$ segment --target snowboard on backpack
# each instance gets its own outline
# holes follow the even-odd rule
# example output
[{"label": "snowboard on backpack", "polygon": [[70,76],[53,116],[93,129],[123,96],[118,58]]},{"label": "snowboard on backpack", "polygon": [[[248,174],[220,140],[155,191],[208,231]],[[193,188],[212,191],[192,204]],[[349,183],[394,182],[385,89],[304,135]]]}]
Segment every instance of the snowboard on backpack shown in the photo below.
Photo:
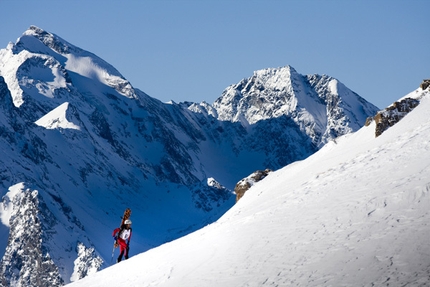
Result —
[{"label": "snowboard on backpack", "polygon": [[120,227],[124,224],[125,220],[129,219],[131,214],[131,210],[130,208],[126,208],[122,217],[122,221],[121,222]]}]

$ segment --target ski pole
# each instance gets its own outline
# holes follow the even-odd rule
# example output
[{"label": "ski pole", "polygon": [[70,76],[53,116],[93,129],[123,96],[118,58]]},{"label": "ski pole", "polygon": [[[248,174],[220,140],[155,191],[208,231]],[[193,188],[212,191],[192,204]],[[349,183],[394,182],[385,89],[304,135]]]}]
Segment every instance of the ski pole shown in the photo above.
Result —
[{"label": "ski pole", "polygon": [[115,245],[116,241],[114,241],[114,243],[112,252],[111,265],[113,260],[114,254],[114,253],[116,246]]}]

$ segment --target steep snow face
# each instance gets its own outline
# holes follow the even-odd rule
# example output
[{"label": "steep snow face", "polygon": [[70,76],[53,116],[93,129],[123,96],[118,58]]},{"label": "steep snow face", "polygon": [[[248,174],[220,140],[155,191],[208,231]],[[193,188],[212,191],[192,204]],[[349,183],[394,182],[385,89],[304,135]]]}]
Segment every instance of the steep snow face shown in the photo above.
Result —
[{"label": "steep snow face", "polygon": [[[298,90],[301,91],[300,86],[302,81],[296,71],[292,67],[288,66],[280,69],[267,69],[254,72],[253,76],[227,88],[223,93],[221,97],[215,101],[214,106],[217,109],[220,120],[239,121],[245,126],[256,123],[257,121],[280,116],[284,114],[288,115],[297,110],[298,100],[295,95]],[[318,111],[318,106],[314,108]]]},{"label": "steep snow face", "polygon": [[[4,77],[6,83],[11,91],[14,104],[17,108],[27,101],[31,101],[35,98],[42,102],[40,106],[47,105],[52,109],[57,105],[64,101],[71,89],[72,82],[75,87],[81,90],[81,93],[90,93],[96,90],[102,90],[109,91],[108,87],[113,89],[121,95],[126,97],[133,98],[135,93],[130,83],[113,67],[95,55],[76,47],[57,36],[32,25],[18,40],[16,44],[9,44],[7,48],[0,51],[0,75]],[[90,85],[78,85],[83,82],[76,77],[82,77],[101,83],[95,88]],[[47,102],[44,97],[51,98]]]},{"label": "steep snow face", "polygon": [[55,129],[59,128],[68,129],[73,129],[80,130],[80,127],[71,121],[67,119],[67,114],[69,106],[69,102],[65,102],[65,103],[61,105],[44,116],[35,122],[38,125],[46,128],[47,129]]},{"label": "steep snow face", "polygon": [[[71,44],[59,37],[34,26],[31,26],[18,41],[16,45],[16,50],[25,50],[38,53],[41,48],[44,49],[49,48],[57,54],[53,55],[68,71],[99,82],[113,88],[122,95],[129,97],[134,97],[134,92],[130,83],[112,66],[95,55],[79,48]],[[45,51],[49,54],[50,51]]]},{"label": "steep snow face", "polygon": [[430,91],[414,91],[421,104],[378,138],[374,136],[374,124],[332,141],[315,154],[302,161],[294,163],[272,173],[249,189],[243,198],[216,222],[194,233],[129,259],[69,286],[185,286],[319,286],[426,286],[430,284],[430,263],[429,259],[430,241],[430,148]]}]

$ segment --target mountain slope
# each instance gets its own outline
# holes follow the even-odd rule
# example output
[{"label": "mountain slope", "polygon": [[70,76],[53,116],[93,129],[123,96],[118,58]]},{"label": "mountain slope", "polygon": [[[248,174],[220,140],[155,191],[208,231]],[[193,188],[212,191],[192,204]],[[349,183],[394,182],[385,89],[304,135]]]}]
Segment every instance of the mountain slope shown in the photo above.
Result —
[{"label": "mountain slope", "polygon": [[[244,166],[251,166],[256,167],[238,178],[242,178],[257,169],[277,169],[297,160],[304,159],[316,151],[329,141],[337,137],[359,129],[365,122],[367,117],[372,116],[377,112],[378,108],[369,103],[346,87],[336,79],[325,75],[302,75],[290,66],[278,68],[273,68],[256,71],[252,77],[241,80],[238,84],[229,86],[211,106],[206,103],[190,104],[189,109],[197,113],[201,113],[217,119],[223,123],[233,123],[234,130],[226,131],[224,126],[219,127],[219,123],[203,125],[205,129],[221,131],[224,139],[232,138],[231,149],[235,153],[228,156],[240,163],[245,162]],[[231,189],[237,182],[237,175],[234,182],[225,178],[225,174],[219,175],[218,171],[213,171],[214,176]],[[201,147],[205,154],[212,154],[214,150],[226,150],[218,147],[212,147],[208,151]],[[242,170],[238,167],[226,166],[230,170]],[[222,158],[222,155],[216,154],[210,158]],[[206,164],[207,170],[212,172],[210,164]]]},{"label": "mountain slope", "polygon": [[[119,223],[121,214],[126,207],[131,207],[134,233],[131,256],[192,232],[216,220],[234,204],[234,195],[231,190],[240,179],[258,169],[277,169],[289,163],[306,158],[328,141],[364,125],[365,116],[371,116],[378,110],[329,76],[301,76],[290,67],[257,71],[251,80],[244,79],[247,89],[237,86],[238,96],[230,98],[230,86],[212,106],[206,103],[162,103],[134,87],[111,65],[93,54],[75,46],[56,35],[32,26],[17,41],[0,50],[0,191],[2,200],[0,233],[1,267],[0,279],[6,285],[33,285],[40,276],[46,286],[54,286],[83,277],[110,264],[112,243],[111,232]],[[27,255],[18,252],[25,246],[34,246],[38,251]],[[34,229],[27,228],[34,220],[40,224]],[[256,98],[266,104],[260,109]],[[258,83],[259,91],[251,82]],[[247,109],[253,112],[249,118]]]},{"label": "mountain slope", "polygon": [[375,123],[330,143],[309,158],[289,165],[268,175],[265,179],[255,184],[235,206],[214,223],[194,233],[146,252],[70,285],[74,287],[83,286],[129,285],[144,286],[380,286],[384,285],[403,286],[427,286],[430,282],[429,240],[430,236],[430,152],[429,148],[430,128],[430,92],[419,89],[409,95],[420,99],[421,103],[398,123],[375,139]]}]

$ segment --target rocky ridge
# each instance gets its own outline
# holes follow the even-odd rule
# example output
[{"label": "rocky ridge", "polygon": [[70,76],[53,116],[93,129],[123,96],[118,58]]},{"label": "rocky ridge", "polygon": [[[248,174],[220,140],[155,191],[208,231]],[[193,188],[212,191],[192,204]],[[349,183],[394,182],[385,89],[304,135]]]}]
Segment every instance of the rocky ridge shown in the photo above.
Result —
[{"label": "rocky ridge", "polygon": [[374,120],[376,124],[375,131],[375,137],[379,136],[385,131],[397,123],[415,108],[420,104],[420,99],[426,93],[422,93],[430,86],[425,83],[430,82],[430,80],[424,80],[421,84],[419,88],[415,91],[404,97],[398,101],[394,102],[393,104],[382,110],[377,112],[376,115],[367,119],[365,125],[368,126]]},{"label": "rocky ridge", "polygon": [[234,190],[236,195],[236,203],[244,196],[245,192],[251,188],[254,184],[262,180],[272,171],[268,169],[264,170],[260,170],[256,171],[250,175],[248,177],[244,178],[237,183]]}]

